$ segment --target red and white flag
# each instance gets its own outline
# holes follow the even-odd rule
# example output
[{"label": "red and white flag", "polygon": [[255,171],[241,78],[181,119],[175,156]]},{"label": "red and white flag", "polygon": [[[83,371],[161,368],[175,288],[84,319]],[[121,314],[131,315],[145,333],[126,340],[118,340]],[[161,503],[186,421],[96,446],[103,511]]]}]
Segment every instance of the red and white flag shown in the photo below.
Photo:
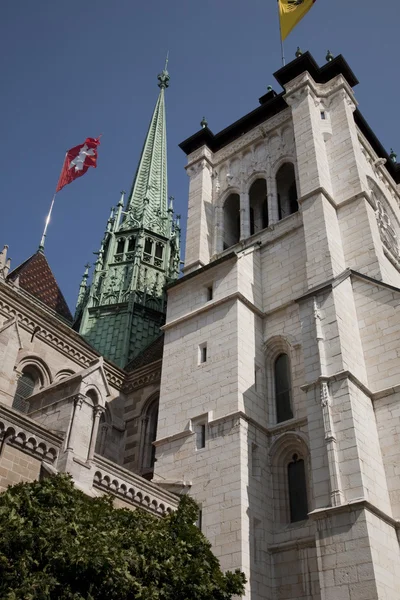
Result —
[{"label": "red and white flag", "polygon": [[87,138],[84,143],[77,146],[71,149],[67,152],[56,190],[56,192],[60,191],[64,186],[86,173],[89,167],[97,167],[97,147],[100,143],[99,138]]}]

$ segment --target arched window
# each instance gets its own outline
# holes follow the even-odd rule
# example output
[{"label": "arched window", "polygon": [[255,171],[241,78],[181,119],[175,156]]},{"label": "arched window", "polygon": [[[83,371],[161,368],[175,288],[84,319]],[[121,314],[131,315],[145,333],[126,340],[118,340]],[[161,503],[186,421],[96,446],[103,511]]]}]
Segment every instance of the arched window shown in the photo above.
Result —
[{"label": "arched window", "polygon": [[238,194],[234,193],[229,195],[224,204],[223,210],[224,218],[223,222],[224,226],[223,237],[223,248],[224,250],[238,243],[240,239],[240,198]]},{"label": "arched window", "polygon": [[164,246],[161,242],[157,242],[155,246],[155,252],[154,265],[158,267],[162,267],[163,263]]},{"label": "arched window", "polygon": [[309,450],[303,434],[292,431],[286,431],[277,438],[270,448],[270,458],[272,481],[274,517],[274,523],[285,525],[306,519],[312,505],[312,489],[308,485],[307,477],[308,471]]},{"label": "arched window", "polygon": [[284,163],[277,172],[276,180],[278,199],[278,205],[279,219],[282,219],[298,211],[297,192],[294,167],[292,163]]},{"label": "arched window", "polygon": [[40,379],[39,375],[35,369],[27,366],[22,373],[18,380],[17,387],[14,397],[12,407],[13,408],[23,413],[27,413],[29,408],[29,403],[25,400],[33,394],[35,389],[40,383]]},{"label": "arched window", "polygon": [[291,404],[291,383],[289,359],[287,354],[280,354],[275,361],[274,368],[275,390],[275,397],[277,421],[279,423],[287,420],[293,418],[293,414]]},{"label": "arched window", "polygon": [[267,188],[265,179],[257,179],[251,186],[249,191],[250,211],[250,236],[257,232],[268,227],[268,216],[267,193]]},{"label": "arched window", "polygon": [[117,245],[116,254],[123,254],[124,252],[125,241],[124,238],[120,238],[117,242]]},{"label": "arched window", "polygon": [[147,409],[143,418],[142,417],[141,456],[141,472],[144,477],[151,479],[153,474],[155,459],[155,447],[152,443],[156,440],[158,419],[159,400],[158,398],[153,401]]},{"label": "arched window", "polygon": [[299,458],[297,454],[293,454],[292,459],[287,468],[290,517],[290,522],[297,522],[308,518],[308,512],[307,489],[304,459]]},{"label": "arched window", "polygon": [[153,246],[154,244],[153,240],[150,238],[146,238],[145,241],[143,259],[144,262],[151,263],[152,261]]},{"label": "arched window", "polygon": [[133,252],[135,249],[135,237],[130,237],[128,241],[128,252]]}]

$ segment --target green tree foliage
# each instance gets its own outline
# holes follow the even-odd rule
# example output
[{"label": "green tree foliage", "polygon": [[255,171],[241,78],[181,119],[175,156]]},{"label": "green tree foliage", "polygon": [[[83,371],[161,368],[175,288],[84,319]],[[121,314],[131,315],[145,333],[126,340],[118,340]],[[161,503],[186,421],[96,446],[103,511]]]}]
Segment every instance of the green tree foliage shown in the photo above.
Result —
[{"label": "green tree foliage", "polygon": [[176,512],[160,520],[142,510],[114,509],[111,497],[90,498],[75,488],[69,476],[58,475],[39,482],[19,484],[0,494],[0,598],[6,600],[225,600],[243,593],[245,577],[240,571],[223,574],[207,540],[194,524],[198,510],[194,501],[187,497],[183,497]]}]

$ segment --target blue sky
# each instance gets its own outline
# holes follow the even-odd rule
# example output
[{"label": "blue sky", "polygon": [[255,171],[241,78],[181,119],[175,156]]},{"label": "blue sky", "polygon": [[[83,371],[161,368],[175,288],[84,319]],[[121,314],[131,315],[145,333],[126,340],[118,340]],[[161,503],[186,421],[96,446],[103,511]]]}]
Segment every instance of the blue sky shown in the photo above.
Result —
[{"label": "blue sky", "polygon": [[[46,255],[69,304],[73,309],[84,264],[94,260],[111,207],[117,203],[120,190],[130,188],[151,114],[158,94],[157,79],[169,48],[171,84],[167,92],[167,108],[169,193],[176,198],[175,205],[185,223],[188,183],[184,169],[185,157],[177,144],[198,130],[204,114],[215,133],[253,109],[269,84],[280,91],[271,74],[281,66],[276,0],[172,0],[168,2],[157,0],[97,0],[91,3],[80,0],[2,0],[2,16],[0,24],[0,195],[1,201],[0,244],[8,243],[13,268],[37,250],[47,211],[57,182],[65,151],[90,136],[103,135],[99,152],[98,168],[68,186],[58,195],[46,243]],[[400,8],[398,0],[388,0],[384,3],[368,0],[317,0],[316,4],[285,42],[287,60],[293,58],[297,46],[310,51],[321,65],[329,47],[334,55],[342,53],[360,81],[355,91],[362,112],[384,146],[397,149],[400,157],[398,38]]]}]

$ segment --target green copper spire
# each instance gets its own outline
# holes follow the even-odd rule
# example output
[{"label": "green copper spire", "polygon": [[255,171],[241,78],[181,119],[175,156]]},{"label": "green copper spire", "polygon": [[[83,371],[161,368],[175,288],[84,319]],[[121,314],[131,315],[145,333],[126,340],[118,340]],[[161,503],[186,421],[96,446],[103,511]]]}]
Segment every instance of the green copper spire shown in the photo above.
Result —
[{"label": "green copper spire", "polygon": [[159,95],[151,120],[132,187],[125,210],[125,192],[121,192],[121,196],[116,208],[111,211],[97,257],[90,286],[86,287],[86,272],[81,285],[78,299],[75,326],[80,332],[99,352],[123,368],[160,334],[160,327],[165,323],[166,301],[165,286],[178,277],[180,260],[180,226],[178,217],[174,221],[172,198],[168,204],[167,183],[167,157],[165,103],[164,93],[169,84],[169,75],[167,69],[168,58],[164,70],[158,75]]},{"label": "green copper spire", "polygon": [[160,91],[153,114],[142,151],[139,163],[128,200],[127,214],[123,224],[124,229],[131,227],[135,220],[140,222],[143,226],[158,230],[160,234],[166,234],[168,226],[167,219],[167,154],[166,131],[165,100],[165,90],[169,85],[170,78],[167,70],[168,56],[165,67],[158,77]]}]

